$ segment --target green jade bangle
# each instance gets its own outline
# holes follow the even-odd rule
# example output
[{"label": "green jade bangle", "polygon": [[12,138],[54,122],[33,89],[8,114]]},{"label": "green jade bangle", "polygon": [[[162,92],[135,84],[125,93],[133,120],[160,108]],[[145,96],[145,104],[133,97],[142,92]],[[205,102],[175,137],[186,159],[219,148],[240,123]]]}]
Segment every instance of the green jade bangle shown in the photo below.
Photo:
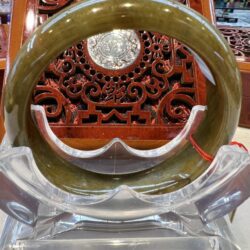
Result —
[{"label": "green jade bangle", "polygon": [[209,164],[195,151],[190,143],[180,152],[152,169],[133,174],[118,176],[110,176],[88,172],[77,167],[62,158],[54,151],[50,147],[40,133],[32,118],[30,108],[33,90],[41,74],[49,63],[64,50],[81,40],[97,34],[110,31],[114,29],[127,29],[144,30],[158,32],[177,39],[185,44],[202,58],[210,70],[217,85],[207,84],[207,103],[208,110],[205,118],[194,135],[196,142],[209,154],[214,155],[222,145],[229,143],[238,123],[241,99],[241,77],[233,53],[220,33],[200,15],[196,12],[176,2],[168,0],[108,0],[91,0],[77,3],[54,16],[36,30],[20,51],[9,74],[4,94],[4,102],[5,120],[7,133],[13,146],[26,146],[31,148],[37,165],[44,176],[51,182],[58,187],[72,193],[89,195],[94,194],[102,194],[121,185],[127,185],[138,191],[153,194],[159,194],[174,191],[191,182],[206,170]]}]

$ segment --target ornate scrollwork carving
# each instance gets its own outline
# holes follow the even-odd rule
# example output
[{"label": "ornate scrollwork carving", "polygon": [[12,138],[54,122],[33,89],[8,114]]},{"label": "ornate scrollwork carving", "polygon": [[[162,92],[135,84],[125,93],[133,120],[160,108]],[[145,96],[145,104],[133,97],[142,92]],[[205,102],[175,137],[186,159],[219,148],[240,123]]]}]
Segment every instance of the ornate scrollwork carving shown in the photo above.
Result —
[{"label": "ornate scrollwork carving", "polygon": [[[196,90],[199,86],[196,76],[197,67],[193,57],[187,49],[175,40],[156,33],[142,31],[137,33],[140,38],[143,50],[137,61],[129,69],[124,69],[118,72],[107,69],[98,67],[91,58],[87,51],[87,41],[83,41],[73,46],[59,56],[55,61],[51,63],[41,79],[35,93],[34,103],[39,104],[45,101],[55,93],[55,99],[57,102],[57,108],[55,112],[47,112],[53,108],[45,105],[48,119],[51,124],[55,124],[60,110],[61,117],[57,122],[61,124],[69,124],[69,120],[73,124],[77,124],[82,126],[92,124],[98,125],[117,124],[123,124],[130,125],[133,120],[133,124],[156,125],[169,125],[184,124],[188,118],[192,107],[197,104],[202,104]],[[71,108],[61,108],[65,106],[71,105]],[[42,94],[44,85],[46,88]],[[60,95],[56,94],[58,90]]]},{"label": "ornate scrollwork carving", "polygon": [[[196,104],[205,104],[205,80],[188,49],[175,40],[159,34],[144,31],[136,32],[140,43],[140,53],[137,53],[133,62],[116,70],[98,65],[89,52],[87,41],[81,41],[65,51],[51,63],[43,74],[34,92],[34,103],[44,105],[49,123],[53,130],[59,137],[63,137],[67,134],[70,138],[86,136],[92,128],[96,126],[96,137],[101,139],[107,125],[118,131],[117,135],[124,139],[128,138],[132,130],[133,138],[137,138],[172,139],[183,128],[189,116],[191,108]],[[65,7],[80,0],[37,0],[37,4],[33,6],[37,19],[36,24],[40,25],[49,17]],[[77,132],[68,129],[77,126]],[[177,0],[183,4],[187,4],[186,0]],[[129,134],[124,128],[129,125]],[[24,37],[25,40],[28,34],[27,30]],[[142,132],[141,125],[144,128]],[[122,126],[124,129],[119,130]]]},{"label": "ornate scrollwork carving", "polygon": [[236,57],[240,58],[245,61],[250,61],[250,29],[244,28],[235,28],[223,27],[219,27],[220,30],[228,42],[234,53]]}]

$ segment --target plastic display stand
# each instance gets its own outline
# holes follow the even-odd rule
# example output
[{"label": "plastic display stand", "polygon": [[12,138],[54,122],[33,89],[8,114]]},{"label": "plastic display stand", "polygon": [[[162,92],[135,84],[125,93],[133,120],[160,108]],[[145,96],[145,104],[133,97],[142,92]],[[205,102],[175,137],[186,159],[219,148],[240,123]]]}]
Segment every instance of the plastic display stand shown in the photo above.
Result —
[{"label": "plastic display stand", "polygon": [[[160,195],[149,195],[137,192],[128,186],[121,186],[113,190],[109,190],[103,195],[86,196],[69,193],[58,188],[49,182],[41,173],[34,160],[31,150],[26,147],[11,148],[6,137],[0,148],[0,208],[8,214],[1,239],[0,249],[99,249],[163,249],[198,249],[239,249],[235,243],[227,222],[223,217],[232,211],[250,196],[250,155],[238,146],[222,146],[208,169],[194,181],[177,191]],[[186,141],[193,123],[197,122],[205,108],[196,107],[192,112],[187,126],[175,142],[171,147],[176,147]],[[45,130],[50,133],[48,126],[44,126]],[[93,164],[97,160],[93,157]],[[63,148],[64,144],[57,146]],[[33,108],[33,113],[38,111]],[[112,146],[109,152],[112,153]],[[168,152],[168,148],[164,149]]]},{"label": "plastic display stand", "polygon": [[[38,231],[27,226],[10,218],[7,219],[3,236],[1,249],[35,250],[33,249],[46,250],[62,249],[65,250],[71,249],[72,250],[84,249],[89,250],[109,250],[113,249],[124,250],[153,250],[151,249],[160,250],[215,250],[219,249],[232,250],[240,249],[235,243],[230,231],[229,227],[225,219],[219,219],[203,227],[202,231],[198,232],[192,232],[187,227],[184,232],[181,218],[170,213],[159,216],[150,217],[143,220],[123,223],[115,223],[100,221],[92,221],[81,216],[76,217],[68,214],[68,219],[75,219],[79,221],[74,226],[75,228],[68,231],[65,229],[68,227],[67,222],[61,218],[60,229],[53,237],[53,226],[48,227],[44,224],[37,227]],[[43,230],[52,236],[42,236]],[[189,223],[193,223],[191,219]],[[73,224],[73,221],[69,222]]]}]

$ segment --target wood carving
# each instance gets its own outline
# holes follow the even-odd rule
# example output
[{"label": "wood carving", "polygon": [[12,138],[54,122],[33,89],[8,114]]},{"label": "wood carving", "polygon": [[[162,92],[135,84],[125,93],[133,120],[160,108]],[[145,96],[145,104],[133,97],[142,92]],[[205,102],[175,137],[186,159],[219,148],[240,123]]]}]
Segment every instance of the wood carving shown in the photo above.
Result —
[{"label": "wood carving", "polygon": [[[220,30],[228,42],[234,53],[237,59],[240,63],[248,64],[249,65],[250,61],[250,28],[219,27]],[[250,86],[250,65],[249,67],[248,65],[248,70],[243,70],[241,73],[242,77],[243,89],[243,95],[241,115],[240,118],[239,125],[245,127],[250,127],[250,96],[249,92]]]},{"label": "wood carving", "polygon": [[202,14],[203,14],[203,6],[201,2],[201,0],[189,0],[189,6],[193,9],[197,11]]},{"label": "wood carving", "polygon": [[[118,70],[107,69],[95,63],[88,50],[87,40],[74,45],[60,55],[51,63],[41,77],[34,93],[34,103],[44,106],[49,123],[55,134],[61,138],[110,139],[117,137],[126,140],[169,140],[175,137],[181,130],[189,117],[192,107],[198,104],[205,105],[205,79],[191,54],[186,47],[175,40],[160,34],[143,31],[135,32],[140,40],[141,48],[140,53],[132,65]],[[37,16],[36,24],[40,25],[48,18],[65,7],[77,1],[73,0],[41,0],[37,1],[31,0],[30,3]],[[186,0],[179,0],[186,5]]]},{"label": "wood carving", "polygon": [[235,28],[223,27],[219,27],[220,30],[229,44],[238,60],[250,62],[250,29],[244,28]]},{"label": "wood carving", "polygon": [[[129,69],[115,71],[99,68],[93,62],[87,52],[86,40],[73,46],[57,58],[44,73],[35,91],[34,103],[44,105],[49,122],[51,126],[82,126],[84,131],[88,128],[115,125],[118,131],[120,126],[127,126],[138,131],[138,127],[145,126],[145,130],[148,126],[161,127],[162,133],[158,133],[157,139],[170,139],[175,136],[187,121],[192,107],[197,104],[204,104],[205,100],[204,85],[204,79],[188,50],[182,45],[174,40],[156,33],[144,32],[138,32],[143,48],[143,52],[137,61]],[[166,134],[164,130],[169,131],[171,127],[174,132]],[[79,131],[75,135],[72,129],[71,136],[76,137]],[[96,137],[101,137],[101,130],[100,134],[96,133]],[[144,137],[153,137],[145,133]],[[119,137],[123,137],[122,133]]]},{"label": "wood carving", "polygon": [[4,59],[6,58],[7,50],[7,36],[6,31],[4,27],[4,25],[0,25],[0,60],[1,58]]}]

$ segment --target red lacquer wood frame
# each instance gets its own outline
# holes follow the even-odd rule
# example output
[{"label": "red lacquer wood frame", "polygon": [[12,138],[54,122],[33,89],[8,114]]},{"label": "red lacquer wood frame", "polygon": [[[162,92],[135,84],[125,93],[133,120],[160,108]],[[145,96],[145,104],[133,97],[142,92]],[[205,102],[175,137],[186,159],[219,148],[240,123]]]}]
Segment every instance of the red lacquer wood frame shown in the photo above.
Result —
[{"label": "red lacquer wood frame", "polygon": [[221,26],[217,26],[225,37],[232,49],[236,57],[240,71],[241,71],[243,87],[243,97],[241,114],[240,118],[239,125],[245,127],[250,127],[250,70],[250,28],[239,27]]},{"label": "red lacquer wood frame", "polygon": [[210,22],[215,23],[214,6],[214,2],[210,0],[187,0],[188,2],[189,7],[199,12],[200,13],[210,21]]}]

